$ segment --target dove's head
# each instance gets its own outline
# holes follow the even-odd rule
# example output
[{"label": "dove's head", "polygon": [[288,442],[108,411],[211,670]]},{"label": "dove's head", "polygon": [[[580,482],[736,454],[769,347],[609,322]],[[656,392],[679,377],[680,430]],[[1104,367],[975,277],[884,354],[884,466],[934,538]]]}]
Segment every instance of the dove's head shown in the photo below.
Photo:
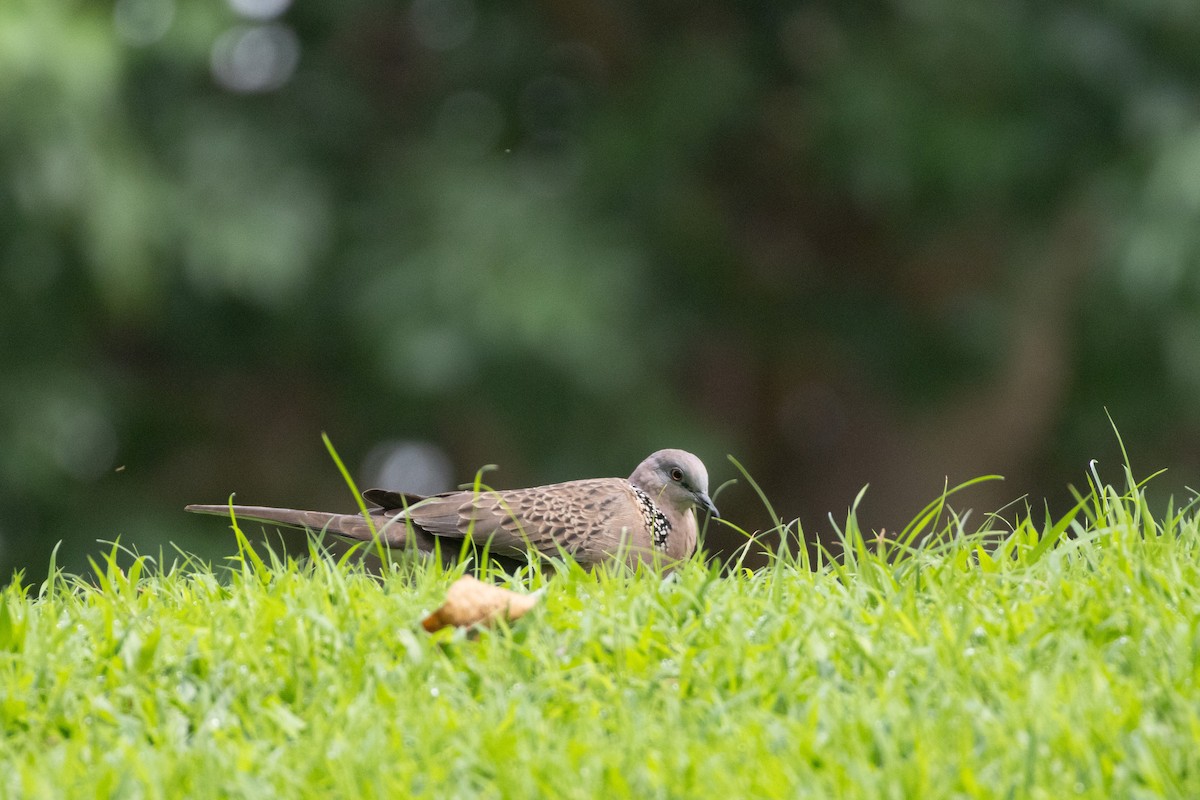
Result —
[{"label": "dove's head", "polygon": [[705,510],[715,517],[720,516],[708,493],[708,475],[704,464],[693,454],[679,449],[666,449],[655,452],[638,465],[629,479],[630,483],[644,491],[661,506],[668,506],[680,513],[693,508]]}]

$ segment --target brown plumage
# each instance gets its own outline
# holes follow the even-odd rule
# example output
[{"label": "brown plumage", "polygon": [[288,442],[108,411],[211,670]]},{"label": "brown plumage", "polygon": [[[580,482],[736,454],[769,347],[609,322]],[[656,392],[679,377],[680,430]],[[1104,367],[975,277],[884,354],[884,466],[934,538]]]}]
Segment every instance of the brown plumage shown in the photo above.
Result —
[{"label": "brown plumage", "polygon": [[[708,494],[708,473],[699,458],[683,450],[659,450],[643,461],[627,479],[613,478],[588,479],[521,489],[448,492],[427,497],[373,489],[363,495],[374,506],[369,513],[381,542],[389,548],[414,547],[423,552],[433,552],[440,539],[443,555],[457,554],[464,538],[487,548],[493,556],[519,559],[532,550],[547,556],[570,555],[586,567],[620,556],[628,563],[681,560],[693,554],[697,545],[699,509],[718,515]],[[356,540],[373,541],[370,526],[361,514],[342,514],[256,506],[232,506],[239,519],[321,531]],[[229,505],[188,505],[186,511],[228,516]]]}]

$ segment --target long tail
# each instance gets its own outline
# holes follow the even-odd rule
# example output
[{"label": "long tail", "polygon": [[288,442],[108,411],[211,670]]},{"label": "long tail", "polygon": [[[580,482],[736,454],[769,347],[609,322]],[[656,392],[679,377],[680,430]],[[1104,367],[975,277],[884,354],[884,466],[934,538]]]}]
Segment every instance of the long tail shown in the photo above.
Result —
[{"label": "long tail", "polygon": [[[233,505],[232,509],[237,520],[271,524],[298,529],[306,529],[318,532],[324,531],[347,538],[364,541],[374,541],[371,529],[361,514],[343,514],[270,507]],[[371,518],[381,542],[389,548],[402,548],[407,544],[407,526],[405,520],[379,513],[372,513]],[[230,505],[217,505],[194,504],[184,507],[187,512],[229,517]],[[420,540],[426,537],[418,536],[418,545],[425,544]]]}]

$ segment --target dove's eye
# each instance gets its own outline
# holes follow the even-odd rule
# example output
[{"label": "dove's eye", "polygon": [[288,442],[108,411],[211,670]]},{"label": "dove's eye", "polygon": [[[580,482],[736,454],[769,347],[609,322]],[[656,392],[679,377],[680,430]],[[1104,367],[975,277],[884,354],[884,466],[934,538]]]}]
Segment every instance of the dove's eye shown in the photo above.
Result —
[{"label": "dove's eye", "polygon": [[681,482],[683,479],[683,474],[682,470],[677,467],[671,469],[669,474],[672,481],[677,482]]}]

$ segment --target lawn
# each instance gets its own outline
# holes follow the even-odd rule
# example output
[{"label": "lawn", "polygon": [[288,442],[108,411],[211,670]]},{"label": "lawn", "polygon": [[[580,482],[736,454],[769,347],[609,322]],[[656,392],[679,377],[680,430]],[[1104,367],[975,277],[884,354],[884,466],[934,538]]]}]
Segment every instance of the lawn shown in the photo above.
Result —
[{"label": "lawn", "polygon": [[698,557],[673,574],[532,569],[507,581],[522,592],[545,587],[539,607],[513,625],[475,632],[424,633],[419,620],[439,603],[457,573],[428,565],[399,564],[381,580],[346,561],[259,559],[244,545],[231,565],[208,566],[186,559],[135,557],[116,548],[86,577],[55,575],[39,588],[11,584],[0,596],[0,793],[7,797],[806,797],[929,798],[1200,797],[1200,525],[1191,507],[1154,514],[1129,476],[1123,490],[1090,479],[1074,512],[1056,520],[1037,513],[979,519],[970,528],[939,499],[895,541],[859,534],[852,515],[843,527],[844,552],[833,560],[779,556],[766,570],[722,570]]}]

